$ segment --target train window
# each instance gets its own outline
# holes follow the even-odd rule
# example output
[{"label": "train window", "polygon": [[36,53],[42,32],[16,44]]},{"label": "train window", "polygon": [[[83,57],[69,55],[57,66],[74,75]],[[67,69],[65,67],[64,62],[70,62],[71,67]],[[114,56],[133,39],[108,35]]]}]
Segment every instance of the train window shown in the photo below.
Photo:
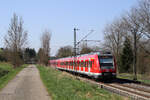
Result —
[{"label": "train window", "polygon": [[83,67],[83,62],[81,61],[80,65],[81,63],[81,67]]},{"label": "train window", "polygon": [[81,62],[79,60],[79,67],[81,67]]},{"label": "train window", "polygon": [[75,66],[75,61],[73,61],[73,65]]},{"label": "train window", "polygon": [[90,67],[92,67],[92,61],[89,61]]},{"label": "train window", "polygon": [[66,60],[66,66],[68,66],[68,62]]},{"label": "train window", "polygon": [[85,61],[83,61],[83,67],[85,67]]},{"label": "train window", "polygon": [[82,67],[84,67],[84,60],[82,63]]},{"label": "train window", "polygon": [[87,68],[89,64],[89,61],[87,61]]},{"label": "train window", "polygon": [[86,61],[86,67],[88,67],[88,61]]},{"label": "train window", "polygon": [[113,63],[113,56],[99,56],[99,59],[101,68],[108,68],[106,69],[114,68]]},{"label": "train window", "polygon": [[77,66],[77,62],[75,60],[75,66]]},{"label": "train window", "polygon": [[84,67],[84,61],[82,61],[82,67]]},{"label": "train window", "polygon": [[90,61],[87,61],[87,68],[89,64],[88,62]]},{"label": "train window", "polygon": [[76,61],[76,66],[78,66],[78,61]]},{"label": "train window", "polygon": [[78,63],[78,66],[80,66],[80,60]]}]

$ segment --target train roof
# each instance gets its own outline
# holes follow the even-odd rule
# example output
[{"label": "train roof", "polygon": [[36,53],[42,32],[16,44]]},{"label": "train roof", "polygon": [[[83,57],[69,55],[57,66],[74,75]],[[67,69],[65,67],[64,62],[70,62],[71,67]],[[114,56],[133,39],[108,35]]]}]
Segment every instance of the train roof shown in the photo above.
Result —
[{"label": "train roof", "polygon": [[[109,52],[93,52],[86,54],[78,55],[75,57],[81,57],[85,56],[96,55],[100,56],[103,55],[107,55],[111,56],[112,54]],[[74,58],[74,56],[68,56],[70,57],[66,57],[55,59],[53,60],[57,60],[69,58]]]}]

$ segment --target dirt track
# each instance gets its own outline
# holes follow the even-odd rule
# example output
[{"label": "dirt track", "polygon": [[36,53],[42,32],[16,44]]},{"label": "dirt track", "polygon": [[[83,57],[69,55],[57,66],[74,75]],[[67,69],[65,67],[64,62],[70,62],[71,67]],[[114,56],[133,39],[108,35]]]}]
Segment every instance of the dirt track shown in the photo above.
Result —
[{"label": "dirt track", "polygon": [[32,65],[28,66],[29,67],[23,69],[16,77],[7,84],[7,86],[0,91],[0,100],[51,100],[48,94],[48,93],[43,85],[42,80],[41,82],[40,76],[38,70],[35,66],[36,65]]}]

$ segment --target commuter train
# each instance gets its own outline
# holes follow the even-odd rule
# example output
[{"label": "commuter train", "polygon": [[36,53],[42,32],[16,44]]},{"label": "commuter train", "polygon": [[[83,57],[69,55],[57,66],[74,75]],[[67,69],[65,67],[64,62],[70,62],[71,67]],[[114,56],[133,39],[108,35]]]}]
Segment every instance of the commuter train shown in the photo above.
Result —
[{"label": "commuter train", "polygon": [[86,75],[90,77],[93,77],[97,79],[103,79],[112,78],[110,79],[116,78],[116,64],[115,59],[112,54],[108,53],[103,53],[98,52],[94,53],[86,54],[75,56],[77,57],[71,57],[61,58],[54,60],[49,60],[49,65],[58,69],[65,70],[71,72],[73,72]]}]

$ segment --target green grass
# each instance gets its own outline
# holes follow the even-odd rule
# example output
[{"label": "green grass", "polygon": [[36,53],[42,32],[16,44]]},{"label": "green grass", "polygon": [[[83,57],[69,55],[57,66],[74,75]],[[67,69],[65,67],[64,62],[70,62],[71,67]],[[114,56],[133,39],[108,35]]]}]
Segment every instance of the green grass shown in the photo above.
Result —
[{"label": "green grass", "polygon": [[[138,74],[137,77],[138,81],[144,82],[145,83],[150,84],[150,79],[146,77],[148,77],[148,75],[142,75]],[[122,73],[116,76],[119,78],[126,79],[134,80],[133,79],[133,74],[126,73]]]},{"label": "green grass", "polygon": [[124,98],[120,96],[116,95],[104,90],[99,88],[95,85],[90,84],[79,80],[77,80],[73,77],[72,77],[64,72],[58,71],[57,71],[54,69],[37,65],[40,72],[41,77],[43,81],[43,82],[47,88],[47,89],[53,100],[123,100]]},{"label": "green grass", "polygon": [[[2,62],[0,62],[0,68],[1,72],[0,70],[1,73],[4,72],[4,74],[1,74],[0,79],[0,90],[7,85],[8,82],[15,77],[17,73],[25,67],[28,65],[23,65],[20,67],[14,69],[11,64]],[[5,74],[5,72],[6,72],[6,73]]]}]

